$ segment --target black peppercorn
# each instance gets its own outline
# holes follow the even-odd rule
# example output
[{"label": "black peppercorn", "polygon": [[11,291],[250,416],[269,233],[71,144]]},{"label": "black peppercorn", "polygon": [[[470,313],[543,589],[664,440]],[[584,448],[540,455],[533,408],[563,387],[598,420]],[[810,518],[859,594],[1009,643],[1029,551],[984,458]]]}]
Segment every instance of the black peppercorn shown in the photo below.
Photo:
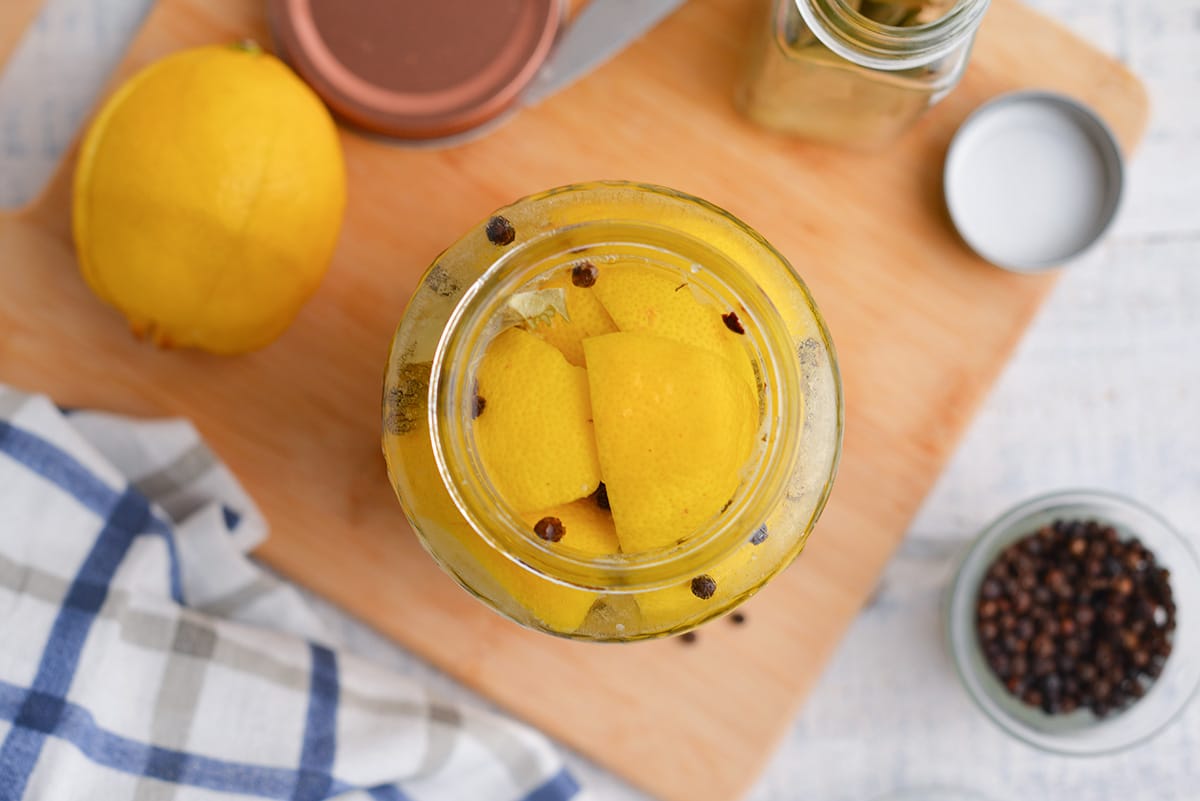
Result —
[{"label": "black peppercorn", "polygon": [[557,542],[561,540],[565,534],[565,527],[560,519],[556,517],[549,516],[539,519],[534,527],[534,531],[537,536],[544,540],[552,542]]},{"label": "black peppercorn", "polygon": [[727,313],[723,314],[721,318],[727,328],[734,333],[740,335],[745,334],[745,330],[736,313],[732,311]]},{"label": "black peppercorn", "polygon": [[599,508],[606,510],[611,510],[606,484],[604,482],[600,482],[592,497]]},{"label": "black peppercorn", "polygon": [[978,642],[990,668],[1011,694],[1049,714],[1066,714],[1085,707],[1098,716],[1115,713],[1144,696],[1148,682],[1159,676],[1170,650],[1177,617],[1167,572],[1158,566],[1154,557],[1138,539],[1122,540],[1116,528],[1094,521],[1054,521],[1006,547],[989,566],[979,588],[976,612]]},{"label": "black peppercorn", "polygon": [[717,585],[715,580],[710,576],[705,573],[692,579],[691,584],[691,591],[698,599],[707,600],[712,598],[716,591]]},{"label": "black peppercorn", "polygon": [[492,244],[499,246],[506,246],[512,243],[515,239],[516,234],[513,226],[505,217],[497,215],[491,218],[485,226],[485,232],[488,239]]},{"label": "black peppercorn", "polygon": [[589,288],[595,284],[598,276],[598,270],[590,261],[584,261],[575,265],[571,271],[571,279],[574,286],[582,288]]}]

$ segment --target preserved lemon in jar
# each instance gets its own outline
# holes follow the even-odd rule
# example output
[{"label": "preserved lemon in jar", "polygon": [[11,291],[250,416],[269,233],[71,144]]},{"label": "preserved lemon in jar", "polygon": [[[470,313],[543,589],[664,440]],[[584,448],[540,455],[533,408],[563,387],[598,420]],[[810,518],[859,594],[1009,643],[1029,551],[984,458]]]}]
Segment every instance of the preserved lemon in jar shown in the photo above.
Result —
[{"label": "preserved lemon in jar", "polygon": [[682,632],[727,611],[755,592],[800,552],[829,494],[841,448],[842,390],[829,334],[805,286],[783,258],[747,226],[707,202],[662,188],[628,183],[599,183],[553,189],[501,209],[442,254],[426,274],[399,325],[388,362],[383,402],[383,445],[392,483],[413,527],[429,552],[462,586],[498,612],[530,628],[577,639],[625,641]]}]

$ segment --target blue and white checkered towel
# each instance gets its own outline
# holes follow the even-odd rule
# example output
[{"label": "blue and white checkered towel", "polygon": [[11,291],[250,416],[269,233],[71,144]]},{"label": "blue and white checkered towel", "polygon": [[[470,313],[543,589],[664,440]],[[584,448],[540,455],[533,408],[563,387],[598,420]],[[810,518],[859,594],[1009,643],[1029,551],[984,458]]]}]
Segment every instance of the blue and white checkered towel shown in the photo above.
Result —
[{"label": "blue and white checkered towel", "polygon": [[321,626],[294,590],[261,571],[244,554],[265,536],[267,527],[251,501],[184,421],[139,422],[89,411],[65,414],[43,397],[25,395],[0,385],[0,800],[209,801],[236,799],[409,799],[416,801],[557,801],[578,797],[578,787],[545,739],[516,723],[432,699],[420,686],[322,644]]}]

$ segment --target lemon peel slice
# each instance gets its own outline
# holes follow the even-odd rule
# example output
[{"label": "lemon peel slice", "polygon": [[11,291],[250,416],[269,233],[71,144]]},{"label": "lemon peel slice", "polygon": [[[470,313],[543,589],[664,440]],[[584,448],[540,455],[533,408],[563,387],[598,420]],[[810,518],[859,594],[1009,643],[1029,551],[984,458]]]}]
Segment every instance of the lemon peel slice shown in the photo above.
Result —
[{"label": "lemon peel slice", "polygon": [[[399,471],[401,481],[410,485],[414,513],[435,520],[444,537],[437,543],[437,551],[444,556],[443,563],[455,574],[465,570],[460,579],[488,595],[506,594],[525,611],[516,613],[519,617],[525,614],[557,632],[573,631],[582,625],[598,596],[597,592],[564,586],[545,578],[508,558],[481,537],[460,513],[442,481],[435,463],[428,431],[423,427],[400,435],[388,434],[384,437],[392,470]],[[572,504],[555,507],[528,517],[531,525],[547,514],[559,516],[568,530],[563,542],[583,550],[596,549],[595,553],[606,553],[616,546],[615,532],[604,530],[604,520],[585,507],[594,507],[594,501],[585,498]]]},{"label": "lemon peel slice", "polygon": [[484,468],[500,495],[517,511],[539,510],[572,501],[592,493],[600,481],[586,370],[569,364],[556,348],[523,329],[511,328],[499,334],[487,347],[476,375],[481,411],[474,423],[475,436]]},{"label": "lemon peel slice", "polygon": [[590,555],[607,555],[619,553],[620,547],[612,517],[609,512],[598,507],[593,498],[589,497],[566,504],[553,507],[537,512],[524,514],[523,518],[532,529],[544,516],[558,518],[562,523],[565,533],[556,545],[581,551]]},{"label": "lemon peel slice", "polygon": [[[700,596],[693,589],[691,580],[669,587],[640,594],[636,600],[640,611],[642,625],[648,629],[662,629],[683,625],[716,608],[725,606],[732,596],[740,594],[761,583],[763,572],[778,562],[769,555],[765,555],[765,546],[753,544],[748,537],[746,542],[728,557],[695,578],[700,580],[711,579],[709,587],[699,584]],[[707,598],[700,597],[710,589],[713,593]]]},{"label": "lemon peel slice", "polygon": [[687,344],[718,354],[730,362],[738,375],[757,396],[756,380],[745,345],[745,337],[730,330],[721,319],[721,310],[697,300],[685,282],[642,265],[619,264],[602,267],[592,291],[601,302],[618,329],[627,332],[646,332]]},{"label": "lemon peel slice", "polygon": [[535,334],[557,348],[572,365],[585,366],[582,342],[585,338],[616,332],[617,327],[599,299],[590,289],[574,286],[570,278],[570,268],[552,277],[541,285],[541,291],[561,291],[565,296],[566,315],[560,314],[529,329]]},{"label": "lemon peel slice", "polygon": [[647,333],[622,332],[584,340],[598,457],[623,552],[632,553],[669,546],[683,540],[721,511],[736,489],[753,444],[759,414],[755,398],[727,360],[709,350]]}]

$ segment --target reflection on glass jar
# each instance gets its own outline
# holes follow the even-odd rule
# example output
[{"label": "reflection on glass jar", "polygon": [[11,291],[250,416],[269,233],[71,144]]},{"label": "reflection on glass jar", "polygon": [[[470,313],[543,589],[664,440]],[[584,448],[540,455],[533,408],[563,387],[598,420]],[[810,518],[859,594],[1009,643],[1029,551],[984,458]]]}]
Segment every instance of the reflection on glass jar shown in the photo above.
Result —
[{"label": "reflection on glass jar", "polygon": [[765,22],[756,29],[745,71],[736,93],[737,106],[751,119],[768,128],[827,143],[862,149],[879,149],[894,140],[955,87],[965,71],[974,38],[990,0],[767,0],[770,9]]},{"label": "reflection on glass jar", "polygon": [[534,629],[578,639],[628,641],[684,631],[732,608],[750,596],[800,552],[829,494],[841,449],[842,393],[830,336],[804,284],[778,252],[741,222],[704,201],[666,189],[629,183],[598,183],[565,187],[517,201],[474,228],[441,255],[423,278],[396,332],[387,366],[383,403],[383,445],[391,480],[412,526],[431,555],[459,584],[501,614]]}]

